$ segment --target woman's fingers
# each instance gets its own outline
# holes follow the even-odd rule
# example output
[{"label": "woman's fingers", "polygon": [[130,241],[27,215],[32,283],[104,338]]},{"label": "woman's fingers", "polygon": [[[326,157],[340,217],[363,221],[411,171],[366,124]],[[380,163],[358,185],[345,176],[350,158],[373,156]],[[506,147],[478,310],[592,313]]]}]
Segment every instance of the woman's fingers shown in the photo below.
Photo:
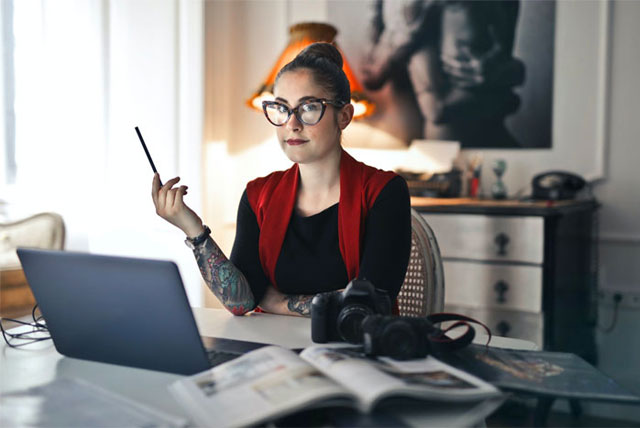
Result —
[{"label": "woman's fingers", "polygon": [[152,196],[156,210],[156,214],[182,230],[187,234],[198,228],[202,229],[202,220],[184,203],[183,198],[187,193],[188,186],[184,185],[176,186],[180,179],[179,176],[169,180],[162,186],[159,175],[155,173],[152,184]]},{"label": "woman's fingers", "polygon": [[165,203],[166,209],[170,210],[174,208],[174,204],[176,193],[178,192],[179,188],[172,188],[167,191],[166,196],[166,201]]},{"label": "woman's fingers", "polygon": [[186,190],[187,186],[180,186],[172,189],[167,193],[167,197],[166,206],[172,208],[177,208],[183,203],[182,196]]},{"label": "woman's fingers", "polygon": [[176,177],[166,182],[162,187],[161,186],[157,195],[157,202],[156,206],[161,209],[165,207],[170,206],[174,203],[171,201],[171,205],[167,205],[167,197],[168,193],[173,186],[180,180],[180,177]]},{"label": "woman's fingers", "polygon": [[172,206],[175,208],[178,208],[184,205],[183,198],[183,197],[187,192],[187,186],[181,186],[178,188],[174,190],[176,190],[173,196],[174,197]]},{"label": "woman's fingers", "polygon": [[179,192],[179,186],[178,188],[174,188],[169,191],[167,195],[167,200],[166,205],[168,209],[172,210],[171,212],[175,214],[176,210],[175,211],[176,205],[176,196]]},{"label": "woman's fingers", "polygon": [[164,206],[168,210],[172,210],[175,215],[176,210],[181,208],[184,203],[182,197],[186,192],[187,186],[178,186],[180,187],[169,189],[166,193],[166,197]]},{"label": "woman's fingers", "polygon": [[187,193],[188,186],[184,185],[173,188],[179,181],[181,177],[175,177],[169,180],[163,185],[161,185],[159,174],[155,173],[153,178],[152,185],[152,196],[154,204],[156,208],[156,213],[166,219],[172,218],[181,213],[186,206],[184,204],[183,198]]},{"label": "woman's fingers", "polygon": [[152,191],[151,193],[153,202],[157,207],[158,194],[161,184],[160,178],[158,173],[154,173],[153,179],[152,182]]},{"label": "woman's fingers", "polygon": [[165,183],[160,189],[160,192],[165,191],[165,192],[171,189],[174,185],[180,181],[180,177],[175,177]]}]

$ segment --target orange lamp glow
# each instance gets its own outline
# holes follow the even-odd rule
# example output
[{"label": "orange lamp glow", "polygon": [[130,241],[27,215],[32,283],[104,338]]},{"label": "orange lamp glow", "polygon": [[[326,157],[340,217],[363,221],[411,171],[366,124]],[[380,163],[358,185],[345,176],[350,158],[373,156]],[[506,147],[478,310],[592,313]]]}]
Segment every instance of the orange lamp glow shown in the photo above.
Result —
[{"label": "orange lamp glow", "polygon": [[[342,54],[342,52],[334,41],[337,31],[332,25],[321,23],[300,23],[290,27],[290,41],[259,88],[247,101],[248,106],[262,112],[262,100],[273,100],[273,87],[278,71],[285,65],[294,59],[297,54],[307,46],[315,42],[328,42],[334,44]],[[351,102],[354,106],[354,118],[361,118],[370,115],[375,109],[374,103],[365,96],[362,87],[356,78],[343,53],[343,69],[349,81],[351,90]]]}]

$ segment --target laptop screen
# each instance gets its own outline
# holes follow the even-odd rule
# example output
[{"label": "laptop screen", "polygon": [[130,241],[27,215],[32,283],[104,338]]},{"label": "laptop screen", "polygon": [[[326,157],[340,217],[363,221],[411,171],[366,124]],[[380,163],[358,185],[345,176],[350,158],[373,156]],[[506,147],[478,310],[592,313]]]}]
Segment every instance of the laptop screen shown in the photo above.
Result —
[{"label": "laptop screen", "polygon": [[[56,349],[62,354],[70,357],[183,374],[192,374],[209,368],[209,363],[183,284],[178,268],[174,262],[71,252],[21,248],[17,251],[27,279],[49,329]],[[256,349],[245,342],[244,349]],[[217,347],[213,340],[208,345]],[[227,348],[231,345],[225,342]]]}]

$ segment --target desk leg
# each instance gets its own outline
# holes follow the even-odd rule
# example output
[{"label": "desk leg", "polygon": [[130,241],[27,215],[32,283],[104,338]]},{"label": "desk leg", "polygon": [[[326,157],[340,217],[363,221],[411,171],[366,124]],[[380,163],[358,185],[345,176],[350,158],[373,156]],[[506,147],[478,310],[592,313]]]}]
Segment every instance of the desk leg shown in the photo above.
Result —
[{"label": "desk leg", "polygon": [[570,407],[572,416],[575,418],[579,418],[582,414],[582,407],[579,400],[574,399],[570,399],[569,402]]},{"label": "desk leg", "polygon": [[539,398],[536,407],[534,411],[533,420],[533,426],[538,427],[542,427],[546,426],[549,413],[553,404],[555,400],[554,398],[548,398]]}]

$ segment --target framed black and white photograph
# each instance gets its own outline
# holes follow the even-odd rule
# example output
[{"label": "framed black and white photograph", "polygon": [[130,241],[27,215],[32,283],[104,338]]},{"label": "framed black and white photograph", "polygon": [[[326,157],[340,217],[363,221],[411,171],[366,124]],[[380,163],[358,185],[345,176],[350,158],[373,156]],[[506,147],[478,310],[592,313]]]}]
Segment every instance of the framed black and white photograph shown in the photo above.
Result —
[{"label": "framed black and white photograph", "polygon": [[[376,111],[364,122],[409,144],[414,139],[459,141],[462,148],[537,148],[548,149],[552,146],[553,86],[555,20],[556,0],[529,1],[507,0],[473,1],[395,0],[368,0],[362,1],[332,2],[329,11],[329,20],[339,31],[339,43],[346,56],[353,62],[355,70],[368,95],[376,104]],[[361,21],[365,25],[352,25]]]}]

